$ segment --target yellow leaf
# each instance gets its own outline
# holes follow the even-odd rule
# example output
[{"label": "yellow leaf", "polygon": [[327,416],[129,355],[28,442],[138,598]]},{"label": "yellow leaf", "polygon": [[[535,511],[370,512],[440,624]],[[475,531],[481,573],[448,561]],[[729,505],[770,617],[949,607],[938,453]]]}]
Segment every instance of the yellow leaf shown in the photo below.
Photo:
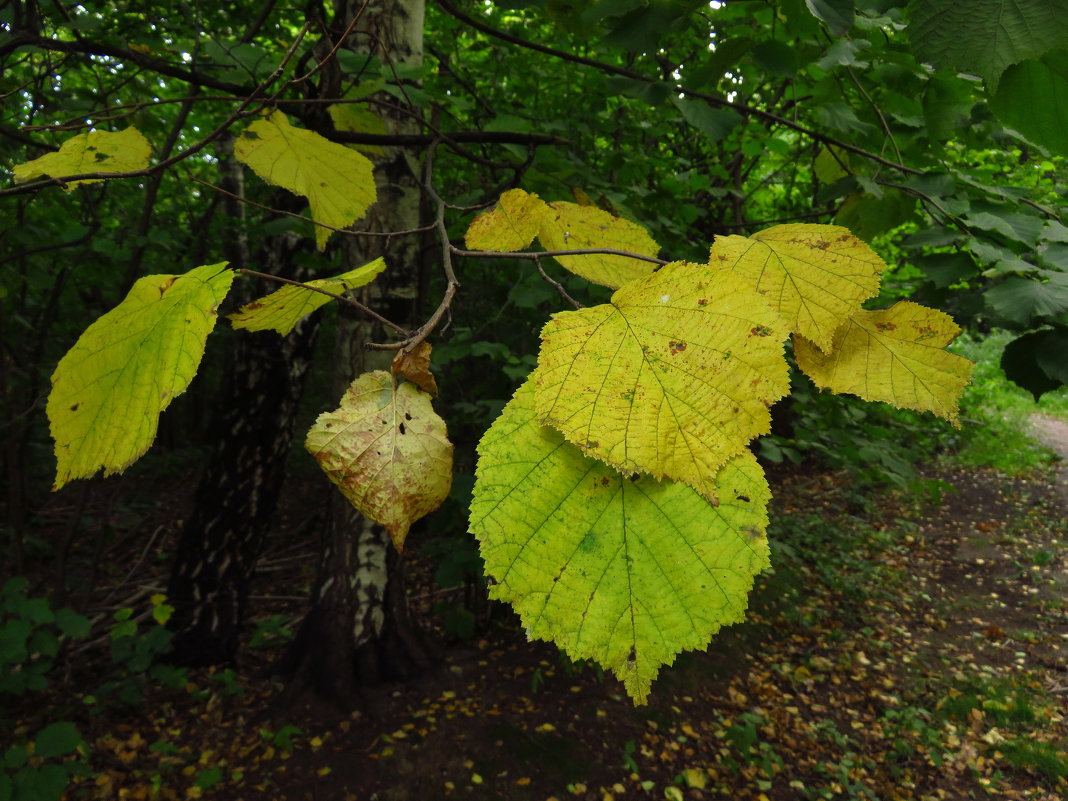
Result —
[{"label": "yellow leaf", "polygon": [[788,391],[788,367],[782,352],[786,332],[779,318],[741,276],[703,266],[676,261],[648,277],[617,290],[609,304],[558,314],[544,327],[537,375],[537,407],[541,420],[562,432],[567,440],[623,472],[641,472],[682,481],[712,500],[716,472],[729,458],[743,451],[750,440],[770,430],[769,405]]},{"label": "yellow leaf", "polygon": [[[354,133],[383,134],[388,133],[385,123],[381,118],[367,109],[351,103],[331,104],[327,110],[337,130]],[[350,146],[367,155],[376,156],[384,153],[386,149],[377,145],[355,144]]]},{"label": "yellow leaf", "polygon": [[53,376],[47,407],[57,459],[56,490],[73,479],[90,477],[103,467],[107,476],[125,469],[148,449],[156,434],[159,416],[187,387],[199,366],[207,337],[216,323],[216,308],[228,292],[234,273],[222,263],[195,268],[184,275],[151,275],[138,280],[122,303],[90,325],[59,363]]},{"label": "yellow leaf", "polygon": [[[264,297],[245,305],[235,313],[228,316],[234,328],[253,331],[274,330],[283,336],[288,334],[303,318],[332,300],[329,296],[293,285],[288,285]],[[308,285],[336,294],[368,284],[387,267],[384,260],[379,258],[363,266],[331,278],[317,279],[304,282]]]},{"label": "yellow leaf", "polygon": [[[550,210],[542,220],[538,235],[541,245],[547,250],[564,250],[609,248],[654,257],[658,254],[659,247],[642,226],[593,207],[564,202],[549,203]],[[585,255],[554,257],[566,269],[595,283],[614,288],[648,275],[656,268],[655,263],[619,255],[589,254]]]},{"label": "yellow leaf", "polygon": [[789,224],[771,227],[750,237],[736,235],[716,238],[711,250],[709,263],[714,266],[725,267],[745,276],[784,319],[792,332],[800,333],[827,353],[834,332],[843,321],[861,308],[862,301],[877,294],[880,274],[886,265],[871,248],[839,225]]},{"label": "yellow leaf", "polygon": [[687,768],[682,771],[683,777],[688,787],[703,789],[707,787],[707,774],[704,770],[696,768]]},{"label": "yellow leaf", "polygon": [[447,440],[445,423],[432,409],[429,395],[410,383],[404,382],[395,386],[392,375],[382,370],[358,376],[345,394],[337,411],[321,414],[308,433],[305,445],[330,479],[360,513],[385,527],[389,532],[396,548],[401,550],[410,525],[439,506],[448,494],[451,485],[453,445]]},{"label": "yellow leaf", "polygon": [[[366,157],[342,145],[330,141],[315,132],[292,127],[284,114],[276,110],[266,118],[253,123],[238,137],[234,147],[236,157],[251,168],[260,178],[304,197],[309,201],[312,218],[316,221],[337,228],[344,228],[361,218],[376,197],[372,164]],[[316,240],[319,251],[324,248],[331,231],[317,225]]]},{"label": "yellow leaf", "polygon": [[860,311],[843,324],[835,334],[830,355],[824,354],[804,339],[795,337],[794,350],[798,365],[817,385],[837,393],[850,393],[870,401],[883,401],[901,408],[932,412],[958,426],[958,401],[974,367],[971,362],[943,349],[961,331],[947,314],[905,300],[884,311]]},{"label": "yellow leaf", "polygon": [[465,243],[469,249],[503,252],[514,252],[529,246],[537,234],[543,220],[550,208],[535,194],[531,194],[517,188],[502,193],[494,210],[480,215],[472,222],[465,236]]},{"label": "yellow leaf", "polygon": [[[13,167],[14,180],[19,183],[42,176],[59,177],[97,172],[120,173],[141,170],[148,166],[152,147],[142,134],[133,126],[119,132],[95,131],[79,134],[65,141],[57,152],[52,152],[33,160]],[[65,188],[70,191],[79,184],[96,182],[103,179],[87,179],[68,183]]]}]

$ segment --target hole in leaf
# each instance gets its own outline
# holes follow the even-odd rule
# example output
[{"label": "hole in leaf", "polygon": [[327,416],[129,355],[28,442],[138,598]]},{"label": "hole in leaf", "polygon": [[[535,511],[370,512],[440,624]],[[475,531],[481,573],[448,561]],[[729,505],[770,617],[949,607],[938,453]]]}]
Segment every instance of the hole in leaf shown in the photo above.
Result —
[{"label": "hole in leaf", "polygon": [[404,423],[400,423],[398,427],[399,433],[403,436],[406,432]]}]

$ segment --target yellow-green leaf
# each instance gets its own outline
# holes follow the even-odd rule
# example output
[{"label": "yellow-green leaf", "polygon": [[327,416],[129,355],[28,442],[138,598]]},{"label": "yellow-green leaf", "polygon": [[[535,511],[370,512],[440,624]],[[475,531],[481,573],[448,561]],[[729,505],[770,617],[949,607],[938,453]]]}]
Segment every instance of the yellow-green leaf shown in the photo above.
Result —
[{"label": "yellow-green leaf", "polygon": [[685,484],[624,476],[583,454],[552,429],[538,424],[532,382],[527,380],[481,440],[471,508],[471,531],[478,538],[493,597],[512,603],[531,638],[555,641],[573,659],[591,658],[616,673],[636,703],[644,703],[657,672],[682,650],[704,648],[719,628],[742,620],[754,576],[769,565],[765,511],[770,495],[760,467],[748,451],[730,461],[714,480],[720,503],[714,507]]},{"label": "yellow-green leaf", "polygon": [[[293,285],[287,285],[271,294],[243,306],[240,310],[228,316],[234,328],[253,331],[274,330],[283,335],[287,335],[301,319],[332,300],[329,296]],[[331,278],[309,280],[305,284],[336,294],[365,285],[370,282],[387,267],[384,260],[379,258],[363,266]]]},{"label": "yellow-green leaf", "polygon": [[[331,104],[327,110],[337,130],[346,132],[382,135],[388,133],[385,123],[382,118],[365,108],[351,103]],[[380,145],[355,144],[350,146],[367,155],[380,155],[386,151]]]},{"label": "yellow-green leaf", "polygon": [[780,319],[741,275],[678,261],[645,278],[620,288],[608,304],[555,315],[543,330],[537,382],[537,408],[542,420],[561,431],[565,438],[590,454],[625,472],[642,472],[683,481],[710,499],[715,499],[713,484],[717,469],[771,427],[768,407],[788,390],[788,368],[782,350],[787,333]]},{"label": "yellow-green leaf", "polygon": [[[14,180],[19,183],[42,176],[59,177],[98,172],[119,173],[141,170],[148,166],[151,153],[151,145],[135,127],[129,127],[120,132],[95,131],[79,134],[65,141],[57,152],[52,152],[31,161],[13,167]],[[68,182],[66,189],[70,191],[79,184],[97,182],[102,178]]]},{"label": "yellow-green leaf", "polygon": [[827,352],[834,332],[843,321],[860,309],[863,301],[878,292],[880,274],[886,265],[869,246],[840,226],[808,224],[789,224],[771,227],[750,237],[734,235],[716,238],[710,253],[710,265],[731,269],[747,277],[768,302],[785,320],[793,332],[799,333]]},{"label": "yellow-green leaf", "polygon": [[[284,114],[276,110],[266,118],[253,123],[238,137],[234,147],[236,157],[251,168],[263,180],[305,197],[309,202],[312,218],[317,222],[336,228],[344,228],[362,217],[376,197],[372,164],[365,156],[340,144],[331,142],[315,132],[292,127]],[[328,228],[316,226],[316,245],[322,251],[331,232]]]},{"label": "yellow-green leaf", "polygon": [[549,212],[549,207],[535,194],[527,193],[520,189],[514,189],[501,194],[496,209],[478,216],[469,227],[465,237],[465,243],[469,249],[503,252],[514,252],[529,246],[538,232],[542,221]]},{"label": "yellow-green leaf", "polygon": [[[543,218],[538,233],[539,242],[547,250],[599,249],[606,248],[652,257],[657,255],[659,247],[644,228],[636,223],[612,215],[598,208],[560,201],[549,204],[550,210]],[[595,283],[614,288],[648,275],[657,267],[655,263],[620,255],[602,254],[554,257],[566,269]]]},{"label": "yellow-green leaf", "polygon": [[189,386],[204,352],[205,340],[216,323],[216,309],[228,292],[234,273],[222,263],[195,268],[184,275],[151,275],[138,280],[121,304],[92,323],[56,367],[47,407],[58,462],[54,490],[74,479],[90,477],[103,468],[107,475],[122,471],[146,451],[156,435],[159,414]]},{"label": "yellow-green leaf", "polygon": [[887,310],[858,312],[836,331],[830,355],[825,354],[804,339],[795,337],[794,351],[798,365],[819,386],[837,393],[849,393],[871,401],[883,401],[901,408],[932,412],[958,426],[958,401],[974,367],[971,362],[944,349],[960,331],[951,318],[942,312],[903,300]]},{"label": "yellow-green leaf", "polygon": [[387,371],[375,371],[358,376],[343,397],[338,410],[320,415],[308,433],[305,445],[327,475],[359,512],[388,530],[397,549],[401,550],[410,525],[439,506],[448,494],[451,484],[453,446],[448,440],[444,421],[434,412],[429,395],[409,382],[396,383]]}]

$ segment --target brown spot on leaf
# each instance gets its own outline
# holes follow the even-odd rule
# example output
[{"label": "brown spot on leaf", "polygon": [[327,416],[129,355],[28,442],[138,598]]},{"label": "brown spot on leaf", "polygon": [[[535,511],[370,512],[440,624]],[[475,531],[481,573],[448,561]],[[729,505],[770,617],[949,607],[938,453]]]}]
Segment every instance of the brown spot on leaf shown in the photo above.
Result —
[{"label": "brown spot on leaf", "polygon": [[896,325],[892,323],[886,322],[876,322],[875,327],[880,331],[891,331],[896,329]]},{"label": "brown spot on leaf", "polygon": [[672,355],[675,355],[687,349],[687,345],[685,342],[679,341],[670,341],[669,344],[669,349]]},{"label": "brown spot on leaf", "polygon": [[768,326],[759,325],[751,328],[750,336],[759,336],[763,337],[771,335],[771,330]]},{"label": "brown spot on leaf", "polygon": [[698,306],[703,307],[707,305],[708,304],[708,300],[706,298],[702,298],[697,301]]},{"label": "brown spot on leaf", "polygon": [[75,403],[69,407],[71,412],[77,411],[80,405],[79,403]]}]

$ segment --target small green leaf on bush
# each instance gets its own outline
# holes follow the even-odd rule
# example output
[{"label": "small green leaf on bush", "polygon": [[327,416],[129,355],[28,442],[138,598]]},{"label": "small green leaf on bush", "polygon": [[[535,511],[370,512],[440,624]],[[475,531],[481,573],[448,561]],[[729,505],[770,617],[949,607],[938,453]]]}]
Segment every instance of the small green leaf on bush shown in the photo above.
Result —
[{"label": "small green leaf on bush", "polygon": [[195,781],[195,786],[203,790],[209,789],[217,784],[222,780],[223,772],[221,768],[217,766],[213,766],[199,772]]},{"label": "small green leaf on bush", "polygon": [[82,741],[82,737],[73,723],[66,721],[61,721],[50,725],[37,734],[35,741],[35,755],[46,759],[61,756],[74,752]]},{"label": "small green leaf on bush", "polygon": [[[60,801],[63,796],[69,782],[69,773],[65,766],[50,764],[39,767],[33,771],[24,787],[27,794],[25,798],[35,801]],[[16,780],[16,785],[20,784]]]},{"label": "small green leaf on bush", "polygon": [[[2,763],[4,767],[9,770],[15,770],[25,765],[29,757],[29,753],[25,747],[16,745],[7,749],[3,756]],[[4,774],[0,772],[0,777]]]},{"label": "small green leaf on bush", "polygon": [[[132,126],[120,132],[94,131],[77,135],[65,141],[57,152],[50,153],[26,163],[17,165],[13,168],[15,182],[22,182],[41,176],[59,177],[98,172],[118,173],[141,170],[147,167],[151,153],[151,146],[141,133]],[[103,179],[88,179],[67,183],[67,192],[80,184],[97,182]]]},{"label": "small green leaf on bush", "polygon": [[65,635],[73,639],[80,639],[88,636],[91,629],[91,621],[86,617],[68,608],[62,608],[55,611],[56,624],[60,631]]}]

